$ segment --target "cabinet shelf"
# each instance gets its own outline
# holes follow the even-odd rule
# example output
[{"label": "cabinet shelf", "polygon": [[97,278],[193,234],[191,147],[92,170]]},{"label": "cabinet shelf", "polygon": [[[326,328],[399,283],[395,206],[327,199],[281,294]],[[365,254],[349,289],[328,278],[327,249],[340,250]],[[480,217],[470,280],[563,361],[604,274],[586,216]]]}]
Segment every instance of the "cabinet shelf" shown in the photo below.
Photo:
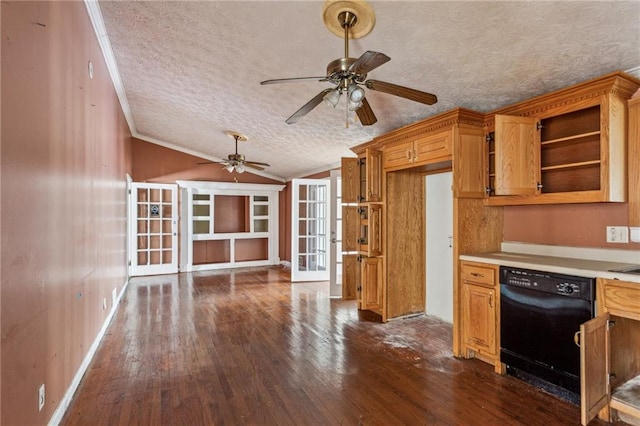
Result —
[{"label": "cabinet shelf", "polygon": [[588,161],[572,163],[556,165],[552,166],[542,167],[541,169],[542,171],[559,170],[572,169],[584,167],[588,167],[596,165],[600,165],[600,160],[594,160],[592,161]]},{"label": "cabinet shelf", "polygon": [[565,142],[569,142],[584,138],[589,138],[595,136],[599,137],[601,132],[599,131],[595,131],[589,132],[563,137],[547,140],[542,140],[540,145],[547,145]]}]

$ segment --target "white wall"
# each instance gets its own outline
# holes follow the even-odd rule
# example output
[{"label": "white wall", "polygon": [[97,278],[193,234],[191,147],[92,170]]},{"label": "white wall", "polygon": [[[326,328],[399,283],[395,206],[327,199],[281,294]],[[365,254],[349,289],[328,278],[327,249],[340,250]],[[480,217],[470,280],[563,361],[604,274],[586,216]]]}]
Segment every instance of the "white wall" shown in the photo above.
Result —
[{"label": "white wall", "polygon": [[450,246],[453,228],[452,172],[431,175],[425,176],[426,201],[426,313],[440,318],[452,324],[453,318],[453,252]]}]

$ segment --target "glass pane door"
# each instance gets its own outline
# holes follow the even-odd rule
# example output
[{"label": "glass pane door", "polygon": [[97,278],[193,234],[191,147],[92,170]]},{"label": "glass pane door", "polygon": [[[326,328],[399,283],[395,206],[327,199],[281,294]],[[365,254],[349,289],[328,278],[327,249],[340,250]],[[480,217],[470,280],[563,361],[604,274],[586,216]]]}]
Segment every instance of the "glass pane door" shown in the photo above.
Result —
[{"label": "glass pane door", "polygon": [[177,254],[177,186],[168,184],[132,183],[130,200],[131,206],[130,231],[131,237],[130,242],[131,275],[148,275],[174,273],[178,271]]},{"label": "glass pane door", "polygon": [[322,281],[329,280],[329,256],[330,252],[329,239],[329,181],[314,179],[293,179],[292,184],[293,189],[292,202],[292,272],[291,277],[292,281]]}]

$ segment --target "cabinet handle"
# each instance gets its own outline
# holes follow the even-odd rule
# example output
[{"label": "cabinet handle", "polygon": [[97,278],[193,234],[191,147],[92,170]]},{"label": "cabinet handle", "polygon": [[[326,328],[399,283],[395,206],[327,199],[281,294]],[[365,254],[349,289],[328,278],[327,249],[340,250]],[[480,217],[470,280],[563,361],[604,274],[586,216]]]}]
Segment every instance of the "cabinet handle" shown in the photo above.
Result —
[{"label": "cabinet handle", "polygon": [[406,152],[406,156],[409,162],[410,160],[411,162],[411,150],[407,150]]},{"label": "cabinet handle", "polygon": [[576,331],[574,335],[574,342],[576,345],[576,346],[580,347],[580,331]]},{"label": "cabinet handle", "polygon": [[474,276],[475,277],[484,277],[484,275],[479,273],[471,273],[470,275]]},{"label": "cabinet handle", "polygon": [[417,159],[417,155],[415,149],[413,151],[413,161],[416,161]]},{"label": "cabinet handle", "polygon": [[489,296],[489,307],[492,308],[493,308],[493,293],[490,293]]}]

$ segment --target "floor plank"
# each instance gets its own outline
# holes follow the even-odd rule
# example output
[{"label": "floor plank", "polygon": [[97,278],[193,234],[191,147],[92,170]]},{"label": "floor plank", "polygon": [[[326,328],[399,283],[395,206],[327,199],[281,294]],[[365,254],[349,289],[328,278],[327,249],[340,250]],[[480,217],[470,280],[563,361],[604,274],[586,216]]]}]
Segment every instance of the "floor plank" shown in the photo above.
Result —
[{"label": "floor plank", "polygon": [[356,425],[579,425],[579,407],[549,395],[511,377],[497,375],[489,365],[476,360],[461,360],[451,357],[452,326],[432,317],[422,316],[379,324],[359,315],[354,302],[329,299],[327,283],[290,284],[288,271],[280,267],[271,267],[134,278],[61,424],[66,425]]}]

